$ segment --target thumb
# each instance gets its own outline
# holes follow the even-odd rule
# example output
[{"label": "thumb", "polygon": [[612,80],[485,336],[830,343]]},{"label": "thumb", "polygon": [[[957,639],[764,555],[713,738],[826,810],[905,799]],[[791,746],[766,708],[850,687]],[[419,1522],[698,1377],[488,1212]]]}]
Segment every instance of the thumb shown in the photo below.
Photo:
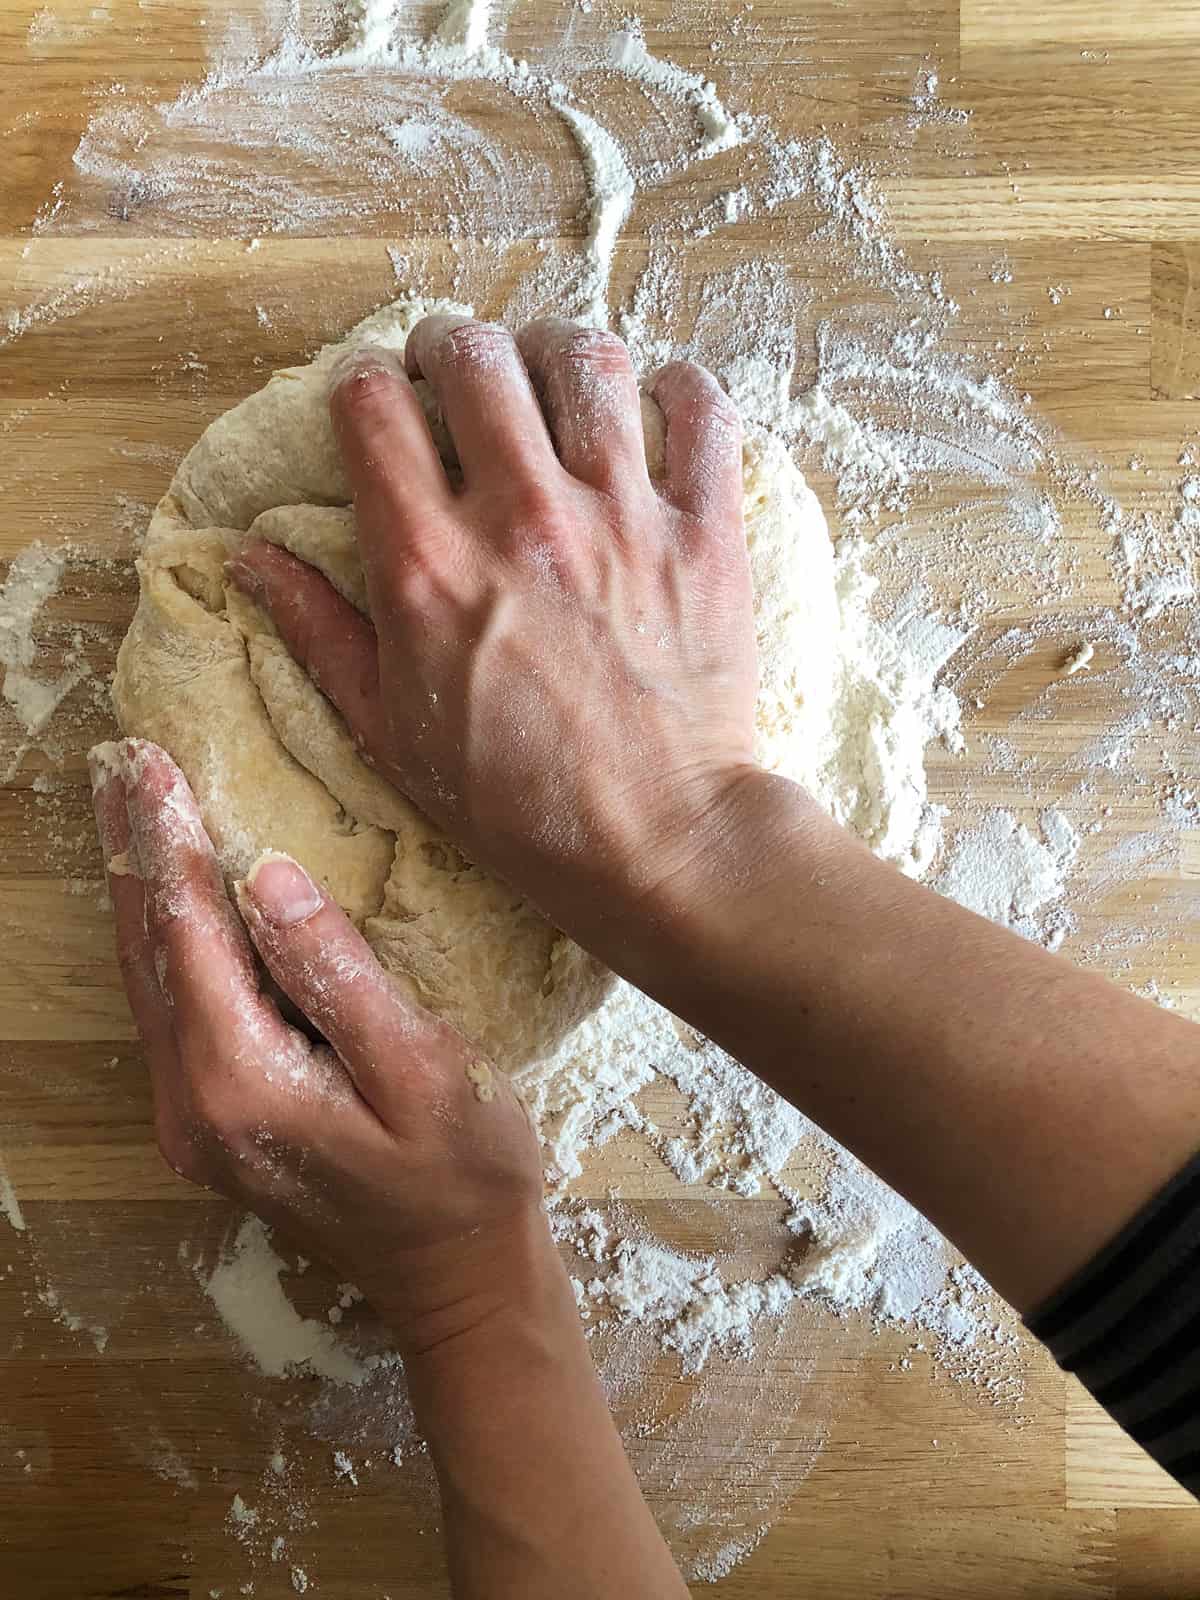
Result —
[{"label": "thumb", "polygon": [[386,1126],[397,1130],[414,1091],[453,1105],[469,1096],[484,1102],[494,1098],[494,1069],[452,1026],[405,999],[342,910],[291,857],[270,851],[259,858],[237,890],[238,903],[250,936],[276,982],[324,1035],[343,1062],[360,1094]]}]

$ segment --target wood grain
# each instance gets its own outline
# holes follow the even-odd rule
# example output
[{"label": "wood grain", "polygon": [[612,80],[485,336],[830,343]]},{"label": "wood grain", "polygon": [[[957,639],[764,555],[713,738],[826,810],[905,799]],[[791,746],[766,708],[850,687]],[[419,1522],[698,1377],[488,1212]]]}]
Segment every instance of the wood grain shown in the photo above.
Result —
[{"label": "wood grain", "polygon": [[1098,241],[1153,243],[1174,239],[1192,229],[1200,197],[1200,176],[1181,174],[1144,179],[1100,173],[1072,178],[1021,172],[1009,178],[924,178],[884,185],[896,231],[901,238],[955,242],[985,237],[1015,240]]},{"label": "wood grain", "polygon": [[1197,1576],[1193,1527],[1196,1511],[1156,1512],[1141,1510],[1123,1510],[1118,1513],[1118,1578],[1115,1600],[1193,1600],[1200,1592],[1200,1580]]},{"label": "wood grain", "polygon": [[1033,0],[960,0],[961,36],[964,49],[998,45],[1020,55],[1042,42],[1065,43],[1084,49],[1126,48],[1133,50],[1193,45],[1200,41],[1200,23],[1192,0],[1155,0],[1153,7],[1098,6],[1091,0],[1056,0],[1050,7]]},{"label": "wood grain", "polygon": [[1118,1508],[1194,1507],[1194,1500],[1171,1477],[1160,1469],[1091,1399],[1073,1379],[1067,1383],[1065,1420],[1066,1440],[1066,1504],[1073,1511]]},{"label": "wood grain", "polygon": [[[280,366],[301,361],[396,290],[388,244],[410,256],[419,281],[445,293],[462,270],[438,195],[417,192],[403,216],[348,179],[342,218],[325,228],[302,222],[248,250],[250,227],[182,228],[161,194],[88,180],[65,227],[41,226],[102,89],[119,80],[131,107],[167,100],[206,71],[210,40],[246,22],[248,0],[0,0],[0,309],[0,564],[36,540],[73,549],[64,586],[38,628],[46,661],[78,647],[95,673],[0,792],[0,1148],[29,1225],[21,1236],[0,1224],[0,1594],[27,1600],[197,1600],[253,1582],[255,1600],[286,1600],[292,1559],[337,1600],[418,1600],[445,1593],[435,1506],[422,1464],[365,1473],[357,1493],[332,1476],[333,1446],[379,1457],[391,1444],[378,1417],[314,1418],[312,1385],[271,1383],[247,1370],[199,1286],[237,1214],[175,1178],[156,1156],[148,1086],[117,977],[86,788],[83,750],[112,727],[102,689],[137,593],[129,561],[150,508],[201,428]],[[1200,267],[1200,2],[1098,7],[1092,0],[773,0],[693,8],[658,0],[642,8],[651,47],[709,73],[790,136],[826,131],[876,175],[914,272],[939,269],[964,306],[949,348],[1006,368],[1076,459],[1093,463],[1134,508],[1161,509],[1178,481],[1180,450],[1200,433],[1200,335],[1194,287]],[[690,1486],[713,1483],[740,1534],[773,1523],[759,1547],[708,1593],[738,1598],[1187,1600],[1200,1595],[1200,1515],[1047,1358],[1025,1340],[1021,1404],[998,1405],[933,1364],[906,1329],[882,1332],[807,1309],[754,1360],[723,1372],[718,1405],[669,1451],[662,1440],[702,1396],[668,1361],[652,1366],[617,1403],[654,1508],[679,1541]],[[1041,632],[1013,653],[1010,631],[1034,620],[1021,573],[1000,581],[957,685],[967,706],[968,757],[931,756],[935,799],[1037,809],[1100,779],[1081,757],[1115,714],[1102,674],[1116,659],[1102,643],[1095,677],[1059,681],[1062,659],[1113,601],[1108,536],[1084,501],[1067,503],[1061,540],[1074,556],[1070,594],[1037,611]],[[1175,865],[1156,861],[1084,910],[1072,949],[1132,984],[1155,979],[1184,1006],[1200,1006],[1200,834],[1190,834]],[[638,1140],[617,1138],[589,1168],[580,1192],[627,1210],[682,1248],[712,1250],[736,1230],[738,1270],[762,1271],[782,1250],[779,1206],[684,1194]],[[812,199],[695,245],[679,301],[693,310],[703,274],[755,261],[766,243],[803,288],[796,326],[804,348],[833,314],[889,315],[885,295],[834,270]],[[474,108],[548,183],[539,229],[553,250],[574,250],[584,231],[578,163],[560,126],[537,123],[485,90]],[[647,233],[676,219],[698,180],[688,173],[643,196],[616,259],[615,291],[628,295],[645,263]],[[1149,826],[1162,775],[1149,757],[1136,792],[1114,790],[1106,842],[1136,842]],[[948,490],[923,485],[903,535],[934,554],[960,532]],[[544,0],[518,0],[507,19],[513,51],[539,60],[564,17]],[[540,252],[533,238],[490,261],[485,313],[500,315]],[[238,1543],[223,1521],[238,1492],[288,1544],[286,1560]],[[944,105],[971,108],[969,121],[913,124],[912,92],[936,66]],[[318,1267],[287,1280],[299,1309],[322,1317],[334,1284]],[[988,742],[1002,736],[1043,775],[1035,792],[1015,770],[986,769]],[[655,1085],[645,1108],[669,1132],[682,1114],[672,1090]],[[1171,948],[1139,937],[1148,905],[1170,910]],[[266,150],[245,167],[250,180],[286,173],[286,156]],[[266,1465],[281,1444],[290,1459],[287,1497]],[[17,736],[0,702],[0,771]],[[1162,730],[1162,749],[1187,750],[1188,727]],[[736,179],[736,152],[704,181]]]},{"label": "wood grain", "polygon": [[1158,244],[1152,251],[1151,264],[1153,333],[1152,352],[1152,382],[1156,394],[1168,399],[1193,400],[1200,398],[1200,245],[1193,243]]}]

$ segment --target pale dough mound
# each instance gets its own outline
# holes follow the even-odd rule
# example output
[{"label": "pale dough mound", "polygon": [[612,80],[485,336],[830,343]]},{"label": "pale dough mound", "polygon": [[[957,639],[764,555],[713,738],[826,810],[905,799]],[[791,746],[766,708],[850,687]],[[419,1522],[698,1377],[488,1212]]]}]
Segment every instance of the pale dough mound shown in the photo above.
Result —
[{"label": "pale dough mound", "polygon": [[[265,387],[213,422],[186,457],[153,516],[139,562],[140,602],[119,657],[113,695],[122,729],[165,746],[189,778],[228,881],[242,877],[264,849],[283,850],[300,860],[360,926],[382,963],[413,997],[456,1024],[510,1071],[553,1055],[571,1029],[603,1003],[613,977],[506,885],[469,863],[446,838],[362,761],[340,717],[288,655],[267,616],[224,581],[222,561],[248,530],[292,551],[321,570],[348,600],[365,610],[365,592],[346,486],[327,414],[328,369],[343,345],[334,345],[309,366],[277,372]],[[746,444],[745,465],[747,528],[756,588],[761,671],[759,706],[760,756],[818,789],[817,754],[829,737],[837,608],[832,554],[821,510],[781,443],[761,437]],[[344,343],[372,342],[400,351],[417,319],[449,304],[405,300],[373,314]],[[652,472],[661,472],[663,418],[648,398],[642,408]],[[454,466],[452,446],[426,390],[425,401],[443,458]]]}]

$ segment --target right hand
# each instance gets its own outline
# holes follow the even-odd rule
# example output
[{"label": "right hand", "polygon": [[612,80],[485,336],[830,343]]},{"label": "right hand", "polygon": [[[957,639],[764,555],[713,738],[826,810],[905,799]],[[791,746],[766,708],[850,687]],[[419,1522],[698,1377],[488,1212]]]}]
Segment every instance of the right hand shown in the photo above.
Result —
[{"label": "right hand", "polygon": [[[250,1208],[359,1284],[396,1331],[407,1354],[424,1353],[488,1325],[536,1286],[563,1278],[542,1210],[542,1177],[537,1140],[510,1081],[449,1025],[402,998],[344,914],[297,863],[285,857],[264,858],[238,888],[240,919],[231,902],[189,785],[165,751],[132,739],[91,753],[97,818],[114,909],[120,965],[151,1073],[159,1147],[177,1172]],[[280,989],[330,1042],[317,1044],[287,1021],[260,986],[255,950]]]},{"label": "right hand", "polygon": [[[636,914],[663,915],[718,830],[734,826],[740,791],[759,773],[753,754],[756,665],[751,585],[742,517],[742,457],[739,418],[712,376],[680,363],[661,371],[651,389],[666,419],[666,476],[657,486],[647,471],[637,384],[621,340],[550,319],[528,325],[516,339],[497,326],[442,315],[421,321],[408,340],[405,368],[378,347],[356,351],[333,388],[330,407],[352,487],[372,618],[359,616],[314,569],[272,545],[252,542],[229,566],[234,581],[268,611],[293,655],[342,714],[367,757],[476,860],[521,888],[549,917],[613,959],[603,931]],[[411,383],[417,376],[432,384],[462,465],[463,488],[451,487]]]}]

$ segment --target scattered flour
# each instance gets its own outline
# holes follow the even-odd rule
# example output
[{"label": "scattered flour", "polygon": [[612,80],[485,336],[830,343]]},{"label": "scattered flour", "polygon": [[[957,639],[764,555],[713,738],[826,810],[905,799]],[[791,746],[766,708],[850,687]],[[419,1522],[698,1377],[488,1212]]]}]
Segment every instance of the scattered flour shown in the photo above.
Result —
[{"label": "scattered flour", "polygon": [[959,832],[946,865],[936,881],[937,889],[971,910],[1034,938],[1046,938],[1049,943],[1061,943],[1060,924],[1048,934],[1036,917],[1046,907],[1062,899],[1068,875],[1079,853],[1081,837],[1066,816],[1056,808],[1048,808],[1041,816],[1042,840],[1038,839],[1006,809],[991,810],[977,827]]},{"label": "scattered flour", "polygon": [[700,160],[735,147],[742,142],[743,134],[736,118],[730,114],[719,98],[715,85],[698,74],[655,56],[649,51],[639,25],[635,21],[614,35],[609,44],[608,63],[623,75],[639,81],[687,104],[695,112],[701,135],[701,143],[696,154]]},{"label": "scattered flour", "polygon": [[59,1288],[44,1281],[37,1292],[38,1299],[60,1325],[72,1333],[86,1333],[91,1339],[98,1354],[103,1354],[109,1343],[109,1333],[105,1327],[91,1321],[65,1304]]},{"label": "scattered flour", "polygon": [[451,0],[437,30],[436,41],[470,58],[480,57],[488,47],[491,0]]},{"label": "scattered flour", "polygon": [[208,1278],[204,1289],[221,1317],[260,1372],[277,1378],[304,1369],[339,1384],[362,1385],[380,1363],[380,1357],[363,1357],[336,1336],[328,1325],[299,1315],[288,1300],[279,1280],[287,1265],[271,1247],[269,1230],[256,1216],[245,1217],[230,1249]]},{"label": "scattered flour", "polygon": [[26,1222],[16,1192],[2,1161],[0,1159],[0,1211],[15,1231],[24,1232],[26,1228]]},{"label": "scattered flour", "polygon": [[66,553],[34,543],[12,559],[0,596],[0,665],[4,670],[2,694],[29,740],[17,748],[4,780],[10,780],[26,751],[45,727],[68,694],[90,674],[87,664],[79,660],[69,662],[57,676],[43,677],[33,673],[36,654],[33,632],[41,609],[57,592],[66,563]]},{"label": "scattered flour", "polygon": [[1139,613],[1144,621],[1152,621],[1169,608],[1193,601],[1196,596],[1195,584],[1190,572],[1181,566],[1143,576],[1132,591],[1130,602],[1133,610]]},{"label": "scattered flour", "polygon": [[803,1197],[778,1178],[772,1181],[787,1207],[784,1251],[774,1269],[756,1278],[732,1279],[717,1257],[681,1252],[647,1235],[635,1216],[620,1206],[554,1206],[551,1216],[556,1237],[575,1251],[584,1268],[574,1281],[582,1316],[594,1336],[610,1319],[654,1330],[662,1349],[678,1354],[682,1372],[700,1373],[717,1353],[736,1358],[752,1357],[765,1329],[780,1327],[794,1303],[815,1301],[840,1315],[866,1312],[876,1326],[906,1326],[922,1331],[953,1370],[998,1398],[1020,1391],[1010,1359],[1019,1345],[1013,1313],[999,1310],[982,1279],[959,1259],[925,1218],[831,1140],[810,1126],[808,1138],[828,1155],[828,1173],[814,1196]]},{"label": "scattered flour", "polygon": [[259,1519],[259,1514],[257,1510],[248,1506],[240,1494],[235,1494],[227,1514],[227,1519],[232,1527],[237,1530],[245,1530],[257,1526]]},{"label": "scattered flour", "polygon": [[607,297],[614,250],[622,227],[632,205],[636,187],[624,157],[614,137],[588,114],[562,101],[555,105],[578,145],[589,187],[589,223],[585,251],[585,269],[582,290],[581,320],[605,329],[610,324]]},{"label": "scattered flour", "polygon": [[753,1327],[763,1317],[781,1318],[794,1297],[790,1286],[779,1274],[762,1283],[747,1281],[726,1285],[713,1258],[691,1258],[655,1242],[636,1242],[625,1238],[617,1244],[609,1273],[588,1286],[589,1296],[603,1298],[617,1313],[659,1329],[663,1348],[680,1353],[684,1373],[700,1371],[715,1348],[735,1349],[746,1356],[753,1351]]}]

